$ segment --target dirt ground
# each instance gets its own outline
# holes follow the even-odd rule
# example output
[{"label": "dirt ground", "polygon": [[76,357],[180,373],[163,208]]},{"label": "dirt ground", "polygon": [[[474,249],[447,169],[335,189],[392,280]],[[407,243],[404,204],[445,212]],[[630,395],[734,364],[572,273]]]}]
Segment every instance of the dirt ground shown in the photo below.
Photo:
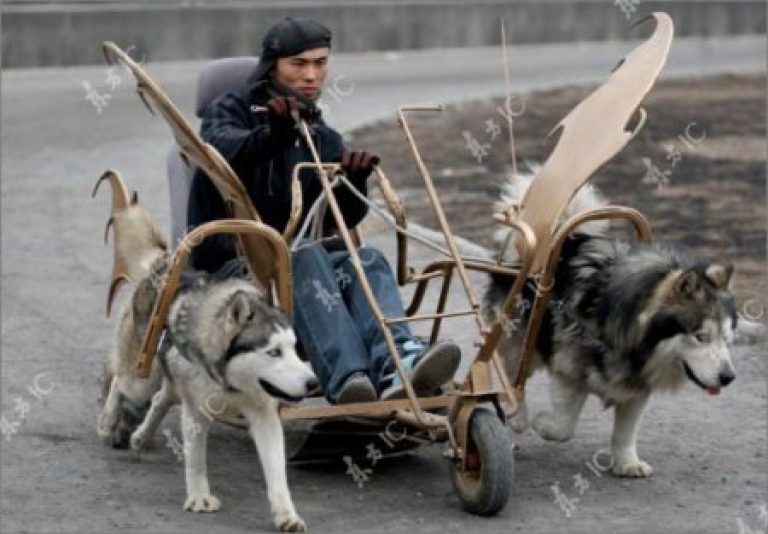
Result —
[{"label": "dirt ground", "polygon": [[[643,105],[649,114],[644,128],[615,159],[599,170],[592,180],[612,203],[638,208],[651,221],[656,239],[683,247],[698,255],[735,263],[735,289],[747,300],[765,294],[766,252],[766,81],[765,77],[728,75],[714,78],[662,82],[655,86]],[[454,232],[487,246],[491,244],[489,208],[512,165],[505,118],[497,111],[505,105],[500,99],[448,107],[443,113],[410,114],[409,122],[423,157],[434,178]],[[515,137],[519,169],[526,170],[529,163],[543,163],[551,149],[544,138],[573,107],[594,88],[574,87],[514,97],[508,107],[516,114]],[[434,226],[429,203],[419,188],[421,182],[403,134],[393,122],[381,122],[354,132],[355,145],[378,151],[385,169],[403,199],[410,218]],[[464,131],[485,146],[487,155],[476,158],[467,146]],[[502,130],[494,132],[487,120],[491,119]]]}]

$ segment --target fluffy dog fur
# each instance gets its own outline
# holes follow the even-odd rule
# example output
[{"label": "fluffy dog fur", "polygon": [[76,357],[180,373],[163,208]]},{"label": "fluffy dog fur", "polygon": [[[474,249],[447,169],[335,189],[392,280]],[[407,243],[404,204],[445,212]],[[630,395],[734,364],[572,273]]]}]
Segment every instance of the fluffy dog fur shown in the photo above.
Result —
[{"label": "fluffy dog fur", "polygon": [[[592,222],[582,226],[570,238],[563,250],[549,307],[544,318],[535,357],[535,367],[546,366],[550,376],[552,411],[538,414],[532,421],[533,428],[545,439],[563,441],[573,438],[577,421],[588,394],[596,395],[615,410],[612,450],[615,474],[642,478],[651,474],[651,466],[639,458],[636,451],[637,430],[647,400],[654,391],[675,390],[690,381],[711,394],[716,394],[736,377],[728,349],[738,320],[729,286],[733,268],[695,259],[679,251],[658,245],[618,243],[607,236],[608,222]],[[512,284],[510,277],[492,276],[484,298],[484,313],[489,320],[497,319],[500,306]],[[506,335],[498,347],[511,375],[517,370],[521,328],[505,328]],[[578,193],[565,213],[565,218],[606,203],[593,188],[587,186]],[[505,186],[499,204],[520,203],[531,177],[520,177]],[[527,409],[523,403],[512,421],[512,427],[521,432],[528,426]],[[529,307],[522,305],[516,318],[519,324],[525,324]],[[524,291],[524,302],[532,302],[534,289],[530,283]],[[511,246],[505,260],[514,263],[516,253]],[[494,236],[500,244],[505,236],[503,229]]]},{"label": "fluffy dog fur", "polygon": [[[546,366],[550,377],[552,411],[540,413],[532,420],[533,427],[544,439],[562,441],[572,439],[580,412],[589,393],[597,396],[616,412],[612,439],[613,471],[619,476],[644,477],[652,472],[651,466],[638,457],[636,449],[637,433],[644,407],[653,391],[674,391],[691,382],[710,394],[716,394],[736,377],[728,347],[734,338],[745,343],[766,337],[764,325],[738,317],[729,284],[733,267],[695,259],[680,251],[657,244],[627,244],[610,239],[608,221],[592,221],[580,226],[564,246],[549,306],[545,314],[531,372]],[[536,289],[532,282],[525,287],[516,315],[503,323],[505,333],[498,346],[511,380],[516,372],[522,336]],[[483,301],[483,314],[488,322],[496,321],[513,280],[504,276],[491,276]],[[592,185],[586,185],[576,194],[562,215],[562,220],[608,203]],[[514,203],[519,205],[534,176],[522,175],[502,185],[502,195],[494,207],[498,213]],[[488,260],[499,254],[464,239],[456,238],[462,256]],[[422,240],[442,243],[442,234],[409,221],[409,230]],[[524,401],[509,424],[520,433],[528,427],[528,411]],[[502,227],[493,235],[499,249],[506,239],[509,227]],[[512,245],[506,249],[504,261],[513,264],[519,261]]]}]

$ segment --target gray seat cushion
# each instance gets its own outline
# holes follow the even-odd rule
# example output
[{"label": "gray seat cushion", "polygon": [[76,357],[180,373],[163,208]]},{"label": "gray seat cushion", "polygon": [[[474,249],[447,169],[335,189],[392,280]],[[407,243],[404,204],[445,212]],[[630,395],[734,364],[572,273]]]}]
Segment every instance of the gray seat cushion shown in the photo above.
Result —
[{"label": "gray seat cushion", "polygon": [[[234,90],[238,91],[247,89],[247,79],[259,63],[257,57],[233,57],[215,60],[207,64],[199,74],[196,93],[195,110],[197,117],[202,118],[203,113],[208,104],[223,93]],[[166,159],[171,210],[171,243],[176,246],[187,230],[187,204],[192,181],[197,168],[193,165],[188,165],[180,156],[178,147],[174,143],[168,150]]]},{"label": "gray seat cushion", "polygon": [[166,158],[171,214],[171,244],[174,248],[187,231],[187,206],[189,194],[196,167],[185,162],[182,158],[177,145],[173,144],[169,148]]},{"label": "gray seat cushion", "polygon": [[245,90],[247,86],[247,79],[256,67],[259,59],[255,57],[234,57],[219,59],[211,62],[202,70],[198,78],[195,109],[196,115],[201,118],[208,104],[224,92],[235,90]]}]

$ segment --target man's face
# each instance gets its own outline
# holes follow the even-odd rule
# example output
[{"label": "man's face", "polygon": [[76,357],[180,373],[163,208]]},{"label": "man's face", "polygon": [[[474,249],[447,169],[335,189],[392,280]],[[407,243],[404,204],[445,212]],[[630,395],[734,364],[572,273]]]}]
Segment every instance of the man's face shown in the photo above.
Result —
[{"label": "man's face", "polygon": [[306,97],[314,100],[319,97],[321,87],[327,74],[329,49],[325,47],[305,51],[297,55],[277,59],[274,71],[275,78],[280,82]]}]

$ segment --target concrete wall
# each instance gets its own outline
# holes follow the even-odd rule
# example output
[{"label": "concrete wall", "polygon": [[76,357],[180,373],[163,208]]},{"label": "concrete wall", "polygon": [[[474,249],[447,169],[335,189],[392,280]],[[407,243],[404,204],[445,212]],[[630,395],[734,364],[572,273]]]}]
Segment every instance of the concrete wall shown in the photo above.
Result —
[{"label": "concrete wall", "polygon": [[[153,61],[193,59],[233,55],[258,55],[261,36],[268,27],[285,15],[308,15],[324,22],[334,33],[334,50],[359,51],[494,45],[499,43],[499,16],[505,18],[512,41],[518,43],[586,40],[625,39],[630,35],[626,15],[610,0],[494,0],[464,1],[454,0],[336,1],[242,2],[209,1],[205,2],[162,3],[158,2],[54,4],[26,1],[4,6],[2,17],[2,67],[94,64],[102,62],[99,44],[104,40],[112,40],[125,47],[133,44]],[[678,36],[697,35],[765,34],[766,28],[766,2],[753,0],[693,0],[662,2],[630,0],[637,3],[638,13],[665,10],[675,19]]]}]

